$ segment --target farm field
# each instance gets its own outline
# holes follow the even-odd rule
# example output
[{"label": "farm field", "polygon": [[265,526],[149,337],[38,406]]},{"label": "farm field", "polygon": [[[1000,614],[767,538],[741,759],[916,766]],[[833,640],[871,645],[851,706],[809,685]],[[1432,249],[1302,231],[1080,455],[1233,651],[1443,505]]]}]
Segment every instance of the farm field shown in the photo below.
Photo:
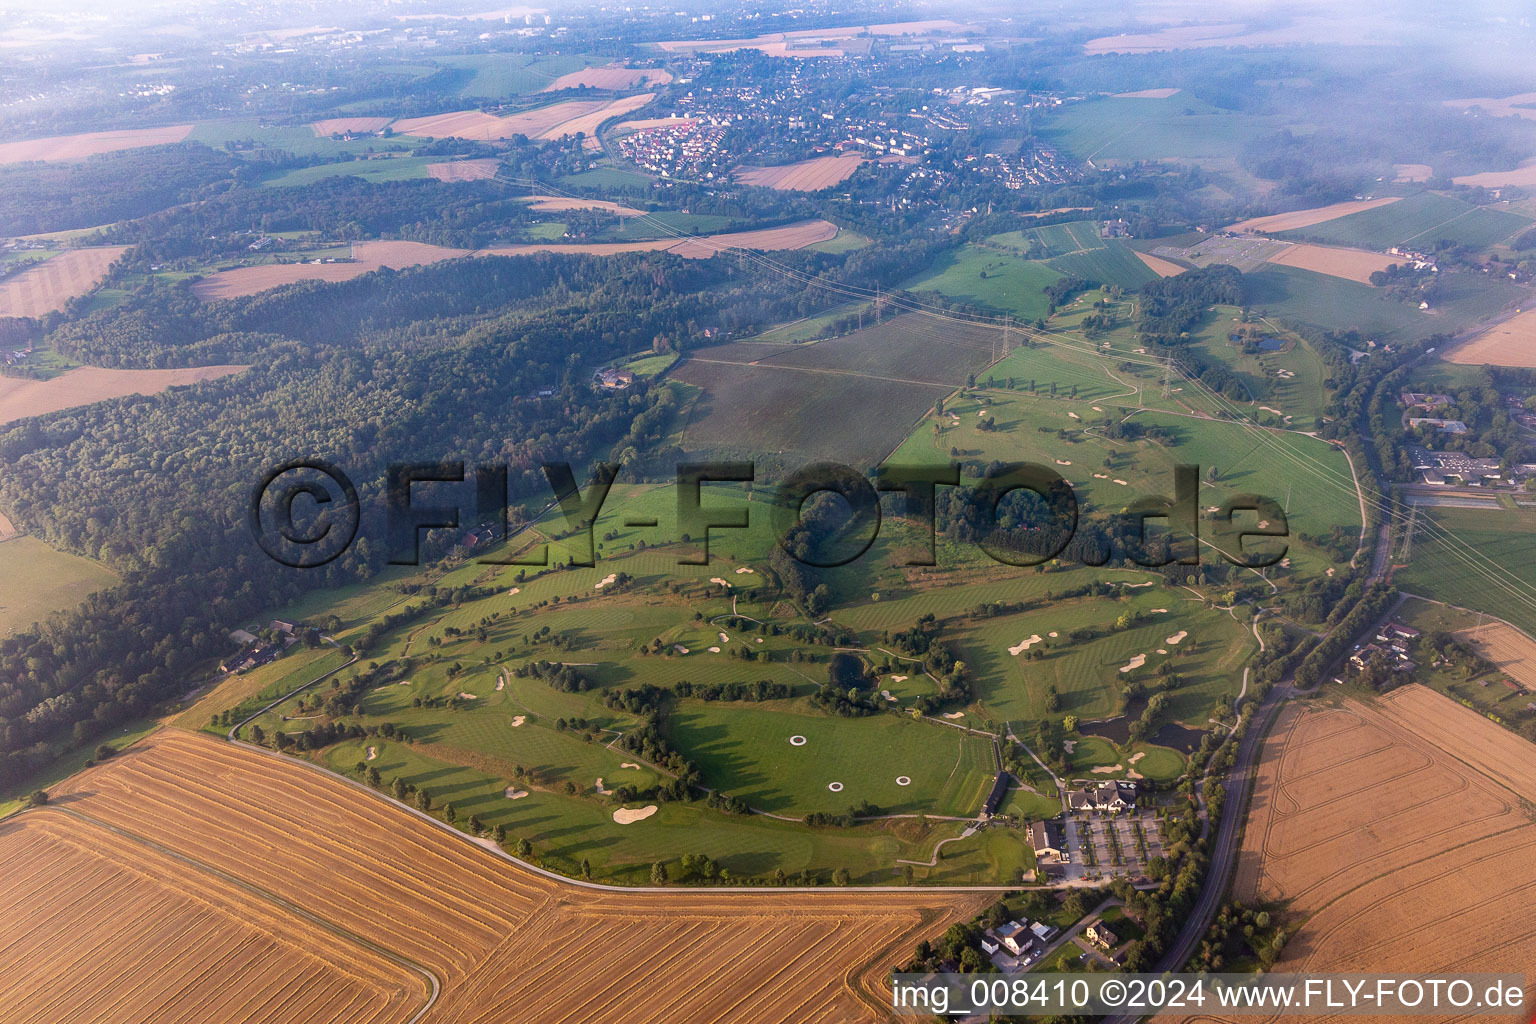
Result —
[{"label": "farm field", "polygon": [[930,271],[906,282],[903,287],[910,291],[933,290],[956,300],[1013,314],[1027,320],[1045,318],[1051,310],[1043,289],[1058,282],[1065,274],[1053,267],[975,244],[967,244],[940,257]]},{"label": "farm field", "polygon": [[1377,253],[1354,249],[1319,246],[1300,242],[1286,247],[1268,258],[1270,263],[1294,267],[1369,285],[1371,273],[1383,270],[1395,262],[1393,258]]},{"label": "farm field", "polygon": [[1401,197],[1390,196],[1366,200],[1356,200],[1337,203],[1325,206],[1248,219],[1230,225],[1224,230],[1240,233],[1276,233],[1300,229],[1391,204],[1400,201]]},{"label": "farm field", "polygon": [[735,177],[739,183],[785,191],[815,192],[840,183],[852,175],[864,161],[864,156],[852,155],[821,157],[790,164],[767,167],[741,167],[736,170]]},{"label": "farm field", "polygon": [[1080,159],[1095,161],[1153,161],[1196,162],[1201,160],[1235,158],[1245,147],[1280,124],[1274,117],[1225,111],[1190,96],[1176,95],[1166,98],[1102,98],[1064,106],[1051,114],[1041,135]]},{"label": "farm field", "polygon": [[1482,248],[1503,240],[1531,224],[1530,218],[1515,213],[1489,207],[1478,207],[1455,198],[1424,192],[1384,206],[1380,205],[1330,220],[1283,232],[1283,236],[1299,240],[1383,251],[1394,246],[1431,246],[1438,241],[1447,240],[1473,248]]},{"label": "farm field", "polygon": [[1151,270],[1159,277],[1167,277],[1176,276],[1184,272],[1189,268],[1170,260],[1137,251],[1135,255]]},{"label": "farm field", "polygon": [[343,117],[324,119],[312,122],[310,126],[316,135],[328,137],[333,134],[357,134],[378,132],[390,124],[392,119],[388,117]]},{"label": "farm field", "polygon": [[[1396,971],[1420,975],[1462,971],[1517,972],[1528,966],[1524,952],[1536,937],[1536,899],[1524,868],[1536,847],[1536,826],[1523,809],[1536,795],[1536,763],[1530,744],[1425,687],[1409,685],[1368,704],[1352,700],[1286,708],[1267,741],[1254,788],[1234,889],[1243,902],[1284,902],[1287,915],[1304,921],[1274,969],[1278,972],[1369,971],[1390,963]],[[1445,928],[1427,933],[1418,925],[1430,906]],[[1220,1015],[1200,1015],[1188,1021],[1223,1021]]]},{"label": "farm field", "polygon": [[1449,362],[1462,365],[1481,365],[1488,364],[1511,367],[1536,367],[1536,309],[1528,310],[1492,327],[1446,353],[1443,357]]},{"label": "farm field", "polygon": [[582,132],[590,136],[603,121],[632,112],[650,101],[653,95],[646,93],[610,100],[566,100],[508,116],[496,116],[477,110],[465,110],[393,121],[392,126],[398,134],[428,138],[454,137],[477,141],[492,141],[518,134],[541,140],[556,139]]},{"label": "farm field", "polygon": [[755,49],[770,57],[801,58],[823,56],[844,56],[844,50],[816,44],[826,41],[849,39],[865,33],[878,36],[923,35],[965,33],[967,25],[946,18],[874,25],[769,33],[749,38],[702,40],[675,40],[656,43],[661,50],[671,53],[719,53],[742,49]]},{"label": "farm field", "polygon": [[622,217],[636,217],[645,216],[644,212],[618,203],[592,199],[580,199],[543,195],[535,195],[527,197],[531,209],[542,212],[556,212],[587,209],[604,211]]},{"label": "farm field", "polygon": [[134,129],[97,132],[0,143],[0,164],[34,161],[78,161],[94,155],[122,150],[146,147],[184,141],[193,130],[191,124],[156,128]]},{"label": "farm field", "polygon": [[1411,303],[1395,299],[1381,290],[1341,278],[1292,267],[1269,265],[1247,276],[1251,307],[1262,315],[1284,317],[1327,329],[1357,328],[1363,332],[1387,337],[1414,338],[1465,330],[1523,295],[1522,291],[1506,280],[1477,275],[1455,273],[1442,275],[1440,304],[1432,311],[1421,311]]},{"label": "farm field", "polygon": [[270,187],[291,187],[307,185],[334,177],[353,176],[375,183],[417,179],[430,176],[429,167],[434,165],[436,158],[401,155],[387,155],[382,157],[320,164],[289,170],[265,180],[263,184]]},{"label": "farm field", "polygon": [[433,64],[454,69],[468,76],[458,95],[467,98],[506,98],[548,90],[552,83],[565,75],[580,73],[584,68],[603,59],[591,55],[553,54],[488,53],[434,57]]},{"label": "farm field", "polygon": [[105,566],[89,559],[56,550],[38,539],[28,536],[13,536],[0,541],[0,579],[6,583],[0,590],[0,635],[22,629],[45,619],[51,612],[73,608],[93,592],[109,589],[117,583],[117,576]]},{"label": "farm field", "polygon": [[105,275],[109,267],[127,250],[128,246],[105,246],[68,250],[11,276],[0,278],[0,317],[40,317],[49,312],[63,309],[69,300],[88,294]]},{"label": "farm field", "polygon": [[[1459,176],[1453,179],[1455,184],[1475,187],[1492,188],[1501,188],[1511,186],[1529,188],[1536,185],[1536,157],[1522,162],[1516,169],[1502,171],[1491,171]],[[1530,110],[1527,114],[1536,114],[1536,110]]]},{"label": "farm field", "polygon": [[[194,1022],[275,1010],[313,1020],[337,1015],[370,1024],[404,1022],[429,1001],[431,991],[426,977],[360,944],[355,937],[334,934],[302,918],[293,907],[204,872],[190,886],[185,862],[145,846],[127,842],[101,825],[71,817],[66,811],[44,810],[0,825],[0,854],[14,867],[0,884],[0,907],[11,942],[0,957],[5,970],[0,992],[11,1020],[145,1020]],[[85,960],[130,982],[70,985],[64,976]],[[191,981],[213,964],[227,985],[200,984]],[[164,986],[143,985],[146,975],[165,979]],[[25,962],[12,959],[25,950]]]},{"label": "farm field", "polygon": [[[135,850],[147,839],[193,862],[181,871],[201,886],[209,868],[295,905],[332,928],[367,937],[386,952],[435,974],[444,989],[428,1020],[452,1022],[483,1020],[488,1007],[518,1005],[520,1020],[671,1021],[879,1020],[872,997],[889,964],[907,956],[915,942],[980,909],[988,895],[941,892],[884,894],[838,889],[720,893],[706,889],[648,893],[592,891],[544,878],[373,796],[293,762],[184,733],[166,732],[79,778],[67,795],[69,811],[124,831],[120,845]],[[546,984],[550,970],[567,979],[559,987]],[[92,825],[67,819],[71,836]],[[744,932],[759,938],[749,944],[729,940]],[[59,810],[23,815],[29,821]]]},{"label": "farm field", "polygon": [[1458,635],[1501,672],[1528,688],[1536,691],[1536,641],[1508,624],[1496,621],[1490,621],[1460,631]]},{"label": "farm field", "polygon": [[76,367],[45,381],[0,376],[0,425],[31,417],[130,395],[153,395],[171,387],[184,386],[241,372],[248,367],[237,365],[214,366],[157,370],[113,369],[94,367]]},{"label": "farm field", "polygon": [[217,271],[192,286],[193,293],[204,302],[249,295],[304,280],[347,281],[387,266],[396,269],[469,256],[514,256],[536,252],[556,252],[598,256],[641,251],[667,251],[684,258],[706,259],[733,248],[768,250],[797,249],[836,237],[838,229],[827,221],[811,220],[781,227],[694,237],[601,243],[526,243],[472,251],[409,241],[368,241],[353,243],[351,262],[325,263],[270,263]]},{"label": "farm field", "polygon": [[427,174],[432,178],[443,181],[467,181],[488,179],[494,177],[499,165],[499,160],[492,158],[478,158],[446,162],[430,163],[426,165]]},{"label": "farm field", "polygon": [[671,73],[663,69],[642,69],[630,68],[619,65],[606,65],[566,73],[557,78],[542,90],[546,92],[583,88],[606,90],[619,90],[642,86],[667,84],[673,80]]},{"label": "farm field", "polygon": [[[800,347],[748,342],[696,350],[671,373],[672,378],[704,389],[690,411],[683,445],[689,450],[742,450],[746,445],[759,452],[775,453],[795,463],[811,453],[857,466],[874,465],[893,449],[927,408],[991,361],[996,332],[983,327],[937,323],[907,315],[847,336]],[[882,416],[872,421],[858,409],[882,408]]]},{"label": "farm field", "polygon": [[[1409,564],[1395,574],[1398,584],[1406,590],[1456,605],[1501,616],[1526,631],[1536,633],[1536,577],[1529,554],[1536,531],[1536,509],[1420,508],[1417,513],[1420,521],[1413,535]],[[1425,527],[1425,517],[1440,528],[1432,530]],[[1482,556],[1474,559],[1469,552]]]},{"label": "farm field", "polygon": [[[1347,23],[1342,24],[1337,17],[1300,16],[1292,19],[1284,26],[1269,28],[1251,28],[1243,22],[1183,25],[1148,33],[1125,33],[1092,39],[1083,44],[1085,55],[1142,54],[1170,50],[1196,49],[1210,47],[1276,46],[1293,43],[1319,43],[1336,44],[1351,37]],[[1371,39],[1375,31],[1361,28],[1362,39]]]}]

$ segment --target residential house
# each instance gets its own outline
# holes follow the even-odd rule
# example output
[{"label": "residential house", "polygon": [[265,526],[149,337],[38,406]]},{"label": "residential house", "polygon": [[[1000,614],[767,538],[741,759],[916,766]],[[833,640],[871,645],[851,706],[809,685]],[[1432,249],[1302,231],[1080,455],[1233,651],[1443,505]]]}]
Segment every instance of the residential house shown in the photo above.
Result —
[{"label": "residential house", "polygon": [[1085,930],[1084,935],[1092,943],[1106,950],[1110,949],[1119,944],[1119,938],[1100,920],[1089,925]]},{"label": "residential house", "polygon": [[1030,948],[1033,942],[1027,921],[1014,920],[998,927],[994,933],[1001,946],[1014,956],[1023,956]]}]

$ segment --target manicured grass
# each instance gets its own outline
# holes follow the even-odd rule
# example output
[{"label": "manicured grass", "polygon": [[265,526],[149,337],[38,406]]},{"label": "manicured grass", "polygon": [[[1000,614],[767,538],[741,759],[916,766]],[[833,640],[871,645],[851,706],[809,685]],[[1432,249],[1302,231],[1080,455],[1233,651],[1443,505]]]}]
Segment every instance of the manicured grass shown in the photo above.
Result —
[{"label": "manicured grass", "polygon": [[673,211],[659,211],[644,217],[631,217],[622,219],[617,227],[602,237],[606,240],[623,241],[675,237],[679,235],[702,235],[721,231],[731,223],[731,218],[717,215],[690,214]]},{"label": "manicured grass", "polygon": [[1520,289],[1506,279],[1463,273],[1446,273],[1439,282],[1442,295],[1433,311],[1420,311],[1415,304],[1392,298],[1386,291],[1352,281],[1290,267],[1271,265],[1245,277],[1251,306],[1258,313],[1288,318],[1328,329],[1357,329],[1374,335],[1412,339],[1460,330],[1478,322],[1521,296]]},{"label": "manicured grass", "polygon": [[0,543],[0,634],[24,629],[53,612],[73,608],[93,592],[110,589],[118,582],[117,576],[105,566],[95,561],[59,551],[31,536],[18,536]]},{"label": "manicured grass", "polygon": [[[379,138],[370,135],[350,142],[337,141],[325,136],[317,136],[307,123],[288,125],[270,125],[254,118],[199,123],[194,126],[188,139],[221,149],[227,141],[242,145],[254,141],[254,150],[285,151],[302,156],[333,156],[347,153],[361,155],[370,151],[377,152],[394,150],[409,151],[420,140]],[[249,147],[239,152],[252,152]]]},{"label": "manicured grass", "polygon": [[832,254],[837,254],[856,250],[871,244],[871,239],[861,233],[844,228],[840,230],[835,237],[826,241],[814,243],[807,247],[809,250]]},{"label": "manicured grass", "polygon": [[1021,790],[1014,790],[1002,806],[1003,813],[1014,816],[1022,821],[1054,818],[1061,814],[1061,805],[1059,799]]},{"label": "manicured grass", "polygon": [[[994,772],[990,742],[959,730],[894,714],[848,719],[829,716],[799,702],[775,702],[772,706],[683,703],[671,715],[669,730],[676,745],[700,767],[708,784],[741,798],[756,808],[797,817],[813,811],[839,813],[858,802],[869,801],[886,813],[924,813],[965,816],[975,815]],[[802,746],[792,745],[789,738],[799,735],[808,741]],[[841,782],[843,790],[833,793],[827,786]],[[897,777],[909,777],[911,785],[899,786]]]},{"label": "manicured grass", "polygon": [[562,221],[534,223],[528,226],[527,233],[531,239],[541,241],[555,241],[561,239],[567,231],[567,223]]},{"label": "manicured grass", "polygon": [[648,189],[652,182],[651,178],[635,172],[608,167],[600,167],[560,178],[559,184],[601,192],[610,189]]},{"label": "manicured grass", "polygon": [[1065,255],[1048,260],[1048,264],[1063,273],[1102,285],[1117,285],[1129,291],[1135,291],[1158,276],[1126,246],[1116,239],[1104,240],[1101,247]]},{"label": "manicured grass", "polygon": [[953,299],[994,310],[1010,313],[1029,320],[1045,317],[1051,310],[1043,290],[1067,275],[1044,264],[1030,262],[989,248],[968,244],[943,255],[930,271],[905,283],[904,287],[911,291],[935,290]]}]

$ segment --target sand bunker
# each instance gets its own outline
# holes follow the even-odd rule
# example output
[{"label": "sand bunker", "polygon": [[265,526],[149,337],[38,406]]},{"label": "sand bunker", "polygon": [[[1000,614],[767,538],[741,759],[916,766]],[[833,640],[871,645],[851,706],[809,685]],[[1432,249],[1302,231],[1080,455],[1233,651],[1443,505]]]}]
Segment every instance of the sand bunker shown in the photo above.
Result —
[{"label": "sand bunker", "polygon": [[460,691],[457,696],[461,699],[468,700],[474,700],[478,699],[476,694]]},{"label": "sand bunker", "polygon": [[689,653],[689,649],[679,644],[674,644],[674,650],[681,655],[686,655]]},{"label": "sand bunker", "polygon": [[1102,766],[1091,769],[1092,774],[1111,774],[1121,770],[1121,765],[1114,765],[1112,766]]},{"label": "sand bunker", "polygon": [[500,676],[498,679],[497,684],[495,688],[497,691],[501,691],[505,689],[506,681],[504,676]]},{"label": "sand bunker", "polygon": [[1074,752],[1077,741],[1068,739],[1063,741],[1063,748],[1065,753],[1070,754]]},{"label": "sand bunker", "polygon": [[515,596],[521,592],[521,589],[517,587],[514,587],[508,590],[508,596]]},{"label": "sand bunker", "polygon": [[636,763],[630,762],[625,762],[620,765],[620,769],[632,769],[639,770],[642,766]]},{"label": "sand bunker", "polygon": [[367,748],[367,754],[366,759],[370,761],[376,759],[378,755],[377,749],[374,745]]},{"label": "sand bunker", "polygon": [[1140,588],[1154,586],[1153,582],[1149,581],[1143,581],[1145,582],[1131,583],[1128,582],[1123,584],[1126,588]]},{"label": "sand bunker", "polygon": [[1177,645],[1188,636],[1187,631],[1181,630],[1173,635],[1166,638],[1165,642],[1170,645]]},{"label": "sand bunker", "polygon": [[729,587],[730,585],[728,581],[719,577],[710,578],[710,582],[725,587]]},{"label": "sand bunker", "polygon": [[1105,411],[1101,407],[1097,406],[1092,406],[1093,411],[1100,412]]},{"label": "sand bunker", "polygon": [[1160,655],[1165,655],[1168,653],[1166,649],[1159,648],[1154,652]]},{"label": "sand bunker", "polygon": [[740,567],[735,570],[736,574],[755,574],[755,570],[749,567]]},{"label": "sand bunker", "polygon": [[1134,754],[1129,758],[1127,763],[1133,765],[1139,762],[1146,754],[1145,750]]},{"label": "sand bunker", "polygon": [[412,684],[412,680],[401,680],[395,685],[402,686],[408,686]]},{"label": "sand bunker", "polygon": [[965,713],[960,711],[945,713],[942,717],[952,720],[955,719],[963,718]]},{"label": "sand bunker", "polygon": [[1119,668],[1119,673],[1127,673],[1144,665],[1146,661],[1146,654],[1137,654],[1130,659],[1126,665]]},{"label": "sand bunker", "polygon": [[718,635],[719,639],[722,644],[729,642],[729,638],[727,634],[723,632],[719,632]]},{"label": "sand bunker", "polygon": [[887,702],[896,702],[897,698],[891,694],[889,690],[881,689],[880,694]]},{"label": "sand bunker", "polygon": [[604,788],[604,781],[602,777],[598,777],[595,781],[595,791],[599,794],[607,794],[608,791]]},{"label": "sand bunker", "polygon": [[721,648],[717,646],[711,646],[706,649],[711,653],[720,653]]},{"label": "sand bunker", "polygon": [[790,744],[796,746],[804,746],[807,742],[806,736],[798,735],[794,735],[789,738]]},{"label": "sand bunker", "polygon": [[1150,610],[1150,614],[1163,614],[1168,612],[1168,609],[1164,608],[1155,608]]},{"label": "sand bunker", "polygon": [[526,716],[518,715],[513,718],[511,722],[512,727],[520,727],[525,724]]},{"label": "sand bunker", "polygon": [[1033,645],[1042,641],[1042,637],[1037,633],[1032,635],[1017,645],[1008,648],[1009,654],[1013,656],[1017,656],[1022,652],[1027,650]]},{"label": "sand bunker", "polygon": [[636,809],[621,808],[614,811],[613,819],[617,824],[625,825],[641,821],[653,815],[658,809],[657,805],[648,805],[647,807]]},{"label": "sand bunker", "polygon": [[1052,631],[1047,634],[1051,638],[1055,638],[1059,635],[1057,631]]},{"label": "sand bunker", "polygon": [[524,798],[529,795],[529,791],[519,790],[513,787],[508,787],[504,792],[505,797],[512,800],[516,800]]},{"label": "sand bunker", "polygon": [[1118,485],[1124,486],[1128,486],[1128,482],[1122,479],[1116,478],[1111,481]]},{"label": "sand bunker", "polygon": [[596,584],[595,583],[594,589],[600,590],[616,581],[617,575],[616,573],[612,573]]},{"label": "sand bunker", "polygon": [[1072,465],[1071,460],[1063,460],[1057,459],[1055,461],[1057,465],[1068,466]]},{"label": "sand bunker", "polygon": [[906,675],[892,675],[890,678],[893,683],[899,683],[904,681],[909,677]]},{"label": "sand bunker", "polygon": [[1068,412],[1067,415],[1071,418],[1075,420],[1080,420],[1081,418],[1078,413],[1072,412]]},{"label": "sand bunker", "polygon": [[833,792],[840,792],[845,788],[841,782],[832,782],[828,784],[828,789]]}]

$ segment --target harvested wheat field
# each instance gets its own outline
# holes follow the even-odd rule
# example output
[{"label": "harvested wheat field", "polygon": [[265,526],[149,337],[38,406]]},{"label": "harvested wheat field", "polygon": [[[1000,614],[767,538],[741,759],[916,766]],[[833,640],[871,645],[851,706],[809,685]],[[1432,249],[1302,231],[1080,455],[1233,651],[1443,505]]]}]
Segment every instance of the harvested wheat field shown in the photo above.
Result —
[{"label": "harvested wheat field", "polygon": [[19,317],[39,317],[53,311],[62,309],[68,300],[89,293],[104,276],[112,264],[129,246],[108,246],[69,250],[11,276],[0,280],[0,316]]},{"label": "harvested wheat field", "polygon": [[0,887],[0,920],[6,921],[6,941],[0,948],[0,1001],[11,1024],[141,1020],[194,1023],[236,1019],[343,1020],[383,1024],[406,1021],[432,996],[429,978],[347,937],[307,920],[292,907],[144,845],[126,841],[107,828],[50,808],[0,825],[0,857],[10,866]]},{"label": "harvested wheat field", "polygon": [[94,155],[122,150],[166,144],[183,141],[191,132],[192,124],[165,127],[109,131],[0,143],[0,164],[30,161],[64,161],[81,160]]},{"label": "harvested wheat field", "polygon": [[324,137],[334,134],[364,134],[378,132],[391,123],[393,119],[386,117],[348,117],[327,119],[314,122],[309,125],[317,136]]},{"label": "harvested wheat field", "polygon": [[1155,88],[1114,94],[1114,98],[1153,99],[1164,99],[1169,98],[1181,92],[1181,88]]},{"label": "harvested wheat field", "polygon": [[537,137],[542,140],[551,140],[571,136],[580,133],[585,135],[584,148],[593,150],[602,148],[597,136],[597,130],[601,124],[613,118],[628,114],[649,103],[655,97],[650,92],[616,99],[593,111],[579,114],[542,131]]},{"label": "harvested wheat field", "polygon": [[1249,219],[1231,225],[1224,230],[1241,233],[1273,233],[1303,228],[1399,201],[1400,197],[1393,196],[1367,200],[1348,201],[1310,209]]},{"label": "harvested wheat field", "polygon": [[1489,188],[1499,188],[1507,186],[1536,187],[1536,157],[1523,161],[1516,169],[1505,171],[1495,171],[1459,176],[1453,179],[1455,184]]},{"label": "harvested wheat field", "polygon": [[480,180],[492,178],[497,172],[500,161],[495,158],[476,158],[442,163],[427,164],[426,170],[430,177],[444,182],[454,182]]},{"label": "harvested wheat field", "polygon": [[1185,272],[1188,268],[1170,260],[1144,253],[1136,252],[1137,257],[1150,269],[1161,277],[1167,277],[1176,276]]},{"label": "harvested wheat field", "polygon": [[644,212],[613,202],[607,201],[539,195],[527,197],[531,210],[543,212],[558,212],[574,210],[600,210],[624,217],[645,216]]},{"label": "harvested wheat field", "polygon": [[1430,165],[1420,164],[1394,164],[1395,182],[1421,182],[1426,181],[1433,176],[1433,170]]},{"label": "harvested wheat field", "polygon": [[1362,283],[1370,283],[1370,273],[1383,270],[1397,261],[1392,257],[1363,250],[1299,243],[1287,246],[1268,259],[1269,263],[1293,267]]},{"label": "harvested wheat field", "polygon": [[[1289,972],[1519,972],[1527,969],[1536,934],[1536,886],[1531,885],[1529,866],[1536,853],[1536,825],[1521,808],[1521,801],[1536,800],[1536,748],[1474,712],[1422,686],[1409,684],[1368,705],[1348,700],[1340,707],[1289,707],[1282,714],[1264,748],[1233,891],[1240,900],[1286,901],[1288,913],[1306,919],[1274,970]],[[1220,1016],[1194,1016],[1189,1021],[1218,1021]]]},{"label": "harvested wheat field", "polygon": [[1511,367],[1536,367],[1536,309],[1531,309],[1494,326],[1442,356],[1448,362],[1470,365],[1488,364]]},{"label": "harvested wheat field", "polygon": [[848,155],[821,157],[785,165],[766,167],[741,167],[735,173],[735,178],[740,183],[784,191],[788,190],[814,192],[840,183],[852,175],[865,160],[858,153]]},{"label": "harvested wheat field", "polygon": [[249,367],[240,365],[218,365],[204,367],[169,369],[115,369],[95,367],[77,367],[49,380],[35,380],[0,376],[0,425],[26,418],[130,395],[152,395],[174,386],[182,386],[238,373]]},{"label": "harvested wheat field", "polygon": [[192,285],[193,294],[203,301],[214,301],[248,295],[305,280],[332,282],[346,281],[386,267],[399,269],[470,255],[472,251],[409,241],[361,241],[353,244],[353,262],[268,264],[219,271]]},{"label": "harvested wheat field", "polygon": [[1472,628],[1460,631],[1456,635],[1473,646],[1481,656],[1510,678],[1530,689],[1536,690],[1536,642],[1517,628],[1501,621],[1493,620]]},{"label": "harvested wheat field", "polygon": [[518,255],[536,252],[552,252],[586,255],[608,255],[645,251],[666,251],[685,258],[704,259],[733,248],[766,251],[798,249],[836,237],[838,230],[836,226],[824,220],[810,220],[780,227],[679,239],[671,238],[621,243],[535,243],[504,246],[482,251],[489,254]]},{"label": "harvested wheat field", "polygon": [[1514,116],[1526,119],[1536,119],[1536,91],[1502,98],[1487,97],[1448,100],[1442,101],[1444,106],[1462,111],[1477,107],[1489,116],[1504,117]]},{"label": "harvested wheat field", "polygon": [[[884,893],[842,889],[770,892],[747,890],[606,891],[540,876],[419,815],[298,761],[175,730],[166,730],[58,788],[55,801],[65,809],[22,813],[25,828],[46,819],[68,838],[86,843],[103,825],[121,830],[115,844],[126,858],[150,843],[185,861],[180,880],[191,897],[205,892],[220,873],[278,903],[300,904],[321,926],[370,939],[384,952],[431,973],[443,990],[422,1024],[485,1024],[506,1019],[507,1007],[516,1005],[518,1022],[842,1022],[883,1020],[874,996],[889,965],[908,956],[916,941],[980,910],[989,893]],[[63,919],[39,926],[17,954],[30,966],[58,945],[105,963],[115,950],[111,933],[77,937]],[[191,954],[156,943],[136,979],[144,989],[166,991]],[[86,1019],[97,994],[86,987],[60,989],[51,1019]],[[254,987],[236,966],[210,959],[201,973],[201,989],[219,992],[226,983]],[[137,915],[166,936],[182,929],[169,896],[166,909]],[[27,887],[9,874],[0,885],[6,899],[25,901]],[[333,937],[304,949],[329,960],[339,941]],[[282,1019],[323,1019],[317,1015],[284,1013]]]},{"label": "harvested wheat field", "polygon": [[666,84],[673,80],[671,73],[663,69],[641,69],[629,68],[618,65],[608,65],[565,74],[556,79],[542,91],[548,92],[586,87],[595,89],[618,90],[630,88],[637,85]]}]

